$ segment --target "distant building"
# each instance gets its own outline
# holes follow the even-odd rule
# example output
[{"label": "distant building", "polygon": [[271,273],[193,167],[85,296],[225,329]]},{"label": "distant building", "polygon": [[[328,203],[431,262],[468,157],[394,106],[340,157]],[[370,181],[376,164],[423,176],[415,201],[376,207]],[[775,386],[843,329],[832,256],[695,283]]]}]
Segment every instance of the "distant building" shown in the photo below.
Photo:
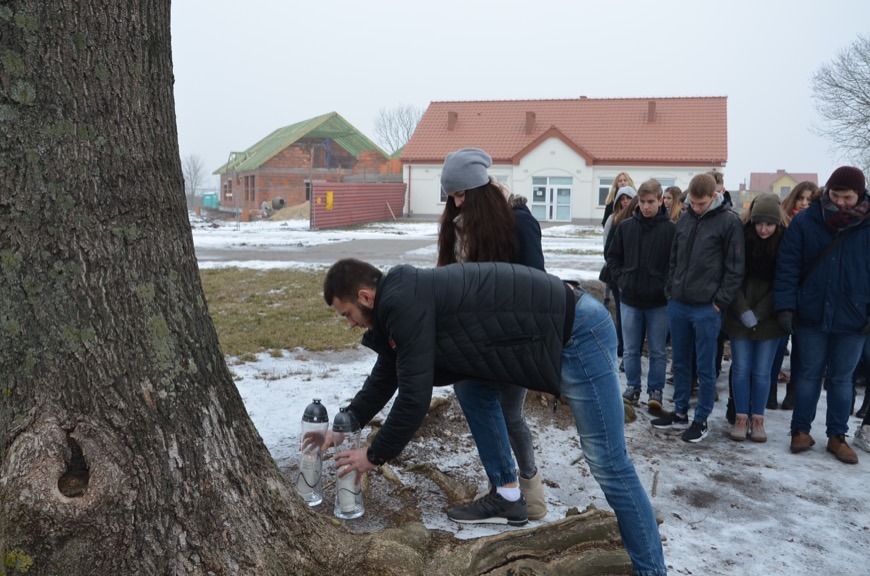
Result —
[{"label": "distant building", "polygon": [[440,190],[440,173],[444,158],[449,152],[466,147],[482,148],[494,158],[489,174],[507,184],[512,192],[526,196],[533,214],[541,221],[570,221],[574,219],[599,219],[603,216],[605,199],[616,176],[627,171],[637,186],[649,178],[657,178],[664,187],[675,185],[685,189],[693,175],[725,166],[727,159],[727,97],[669,98],[630,98],[596,99],[582,97],[578,99],[432,102],[401,154],[404,180],[408,187],[408,205],[413,215],[440,215],[446,198]]},{"label": "distant building", "polygon": [[798,183],[805,181],[810,181],[818,186],[818,175],[815,173],[791,173],[782,169],[780,169],[773,173],[762,173],[754,172],[750,174],[749,188],[748,192],[752,195],[763,192],[770,192],[779,195],[781,199],[785,198]]},{"label": "distant building", "polygon": [[392,158],[338,114],[333,112],[275,130],[245,151],[231,153],[228,162],[213,172],[220,175],[220,206],[226,210],[258,210],[264,201],[270,205],[274,199],[282,199],[287,206],[300,204],[310,199],[312,182],[401,182],[401,162]]}]

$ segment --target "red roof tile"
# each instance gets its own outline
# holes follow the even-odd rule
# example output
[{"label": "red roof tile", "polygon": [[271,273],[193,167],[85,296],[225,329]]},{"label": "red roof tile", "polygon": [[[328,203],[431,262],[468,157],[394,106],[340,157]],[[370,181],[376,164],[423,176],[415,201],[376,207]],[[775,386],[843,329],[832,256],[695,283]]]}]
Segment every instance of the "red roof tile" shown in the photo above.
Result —
[{"label": "red roof tile", "polygon": [[750,173],[750,177],[749,190],[755,192],[772,192],[772,186],[778,180],[787,175],[799,183],[803,181],[810,181],[818,186],[818,175],[815,173],[793,173],[783,170],[779,170],[774,173]]},{"label": "red roof tile", "polygon": [[[448,152],[465,147],[478,147],[488,152],[496,163],[517,163],[547,131],[560,138],[586,158],[590,164],[626,164],[637,163],[660,164],[679,163],[721,166],[727,161],[727,97],[691,97],[687,98],[651,98],[477,101],[431,102],[401,155],[402,162],[441,163]],[[530,134],[526,131],[527,112],[534,112],[534,124]],[[448,113],[456,113],[454,129],[448,130]],[[654,122],[648,122],[650,110],[654,110]]]}]

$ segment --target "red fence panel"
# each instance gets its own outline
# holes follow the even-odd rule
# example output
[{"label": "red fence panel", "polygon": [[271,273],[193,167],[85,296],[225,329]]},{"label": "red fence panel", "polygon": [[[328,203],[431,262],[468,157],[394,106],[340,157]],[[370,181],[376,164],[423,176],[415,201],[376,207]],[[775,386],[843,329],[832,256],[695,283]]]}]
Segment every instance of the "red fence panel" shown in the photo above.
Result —
[{"label": "red fence panel", "polygon": [[340,183],[316,182],[312,184],[310,207],[310,229],[323,229],[340,227],[369,222],[384,221],[401,218],[403,213],[406,185],[402,183]]}]

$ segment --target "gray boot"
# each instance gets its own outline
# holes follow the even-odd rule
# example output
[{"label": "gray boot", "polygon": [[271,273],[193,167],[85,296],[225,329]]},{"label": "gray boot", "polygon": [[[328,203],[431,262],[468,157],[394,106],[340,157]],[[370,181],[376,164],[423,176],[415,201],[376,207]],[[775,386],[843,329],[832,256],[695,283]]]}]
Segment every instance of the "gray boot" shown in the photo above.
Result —
[{"label": "gray boot", "polygon": [[539,520],[545,517],[547,513],[547,505],[544,495],[543,484],[539,468],[531,479],[525,479],[520,474],[519,479],[520,488],[527,504],[527,515],[529,520]]}]

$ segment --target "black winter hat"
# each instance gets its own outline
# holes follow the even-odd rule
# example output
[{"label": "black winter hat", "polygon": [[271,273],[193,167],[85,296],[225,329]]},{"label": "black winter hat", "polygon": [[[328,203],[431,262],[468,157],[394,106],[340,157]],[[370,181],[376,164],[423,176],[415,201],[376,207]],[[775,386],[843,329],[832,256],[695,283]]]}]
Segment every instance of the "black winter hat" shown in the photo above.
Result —
[{"label": "black winter hat", "polygon": [[829,178],[826,184],[827,189],[837,188],[850,189],[854,191],[860,195],[864,193],[865,189],[865,177],[863,172],[858,168],[850,166],[843,166],[836,169]]}]

